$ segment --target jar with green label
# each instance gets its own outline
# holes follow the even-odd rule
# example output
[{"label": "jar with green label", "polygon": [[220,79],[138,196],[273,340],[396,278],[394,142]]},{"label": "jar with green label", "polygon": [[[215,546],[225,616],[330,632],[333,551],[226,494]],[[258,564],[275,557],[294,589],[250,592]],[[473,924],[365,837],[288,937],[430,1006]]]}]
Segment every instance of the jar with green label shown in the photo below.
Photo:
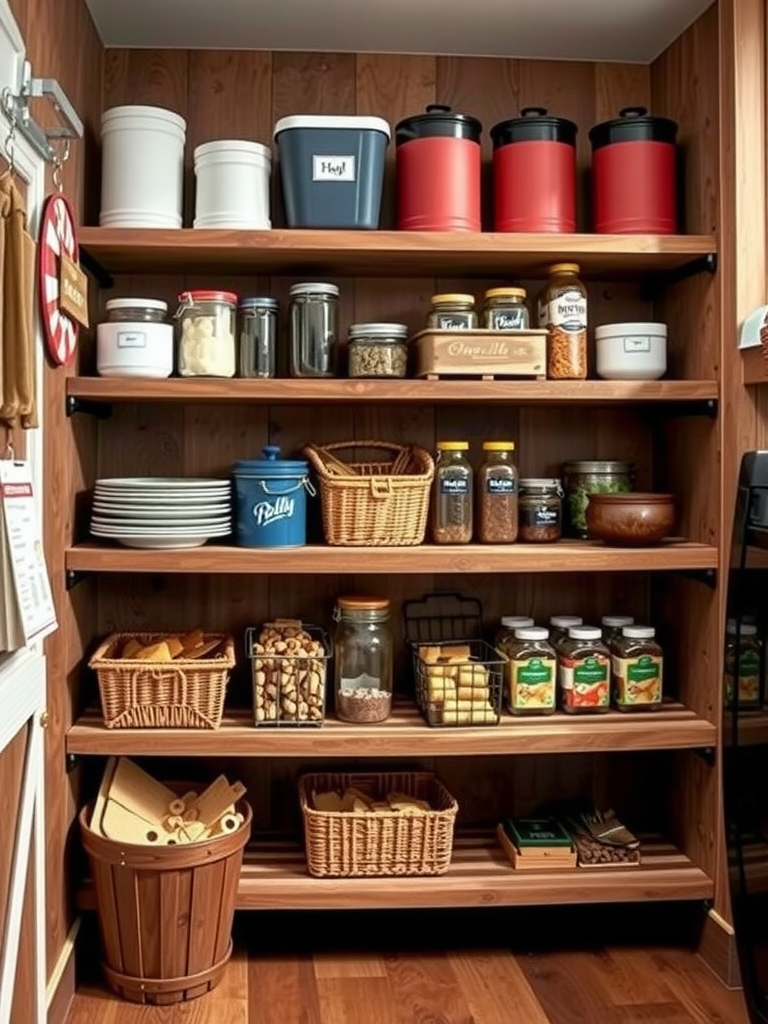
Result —
[{"label": "jar with green label", "polygon": [[662,701],[663,673],[663,656],[662,649],[655,640],[655,631],[653,627],[640,625],[627,625],[621,628],[621,634],[613,640],[610,646],[613,700],[617,709],[623,711],[646,711],[660,708]]},{"label": "jar with green label", "polygon": [[568,630],[568,636],[560,645],[557,652],[558,666],[558,677],[563,711],[570,714],[605,712],[610,708],[610,652],[602,640],[600,628],[591,626],[574,626]]},{"label": "jar with green label", "polygon": [[542,627],[526,627],[516,629],[507,649],[509,660],[507,667],[507,707],[513,715],[531,715],[550,714],[555,711],[556,701],[557,659],[555,651],[549,642],[549,631]]},{"label": "jar with green label", "polygon": [[735,620],[728,620],[726,630],[725,664],[724,677],[724,697],[726,706],[733,706],[735,696],[737,706],[742,709],[757,708],[761,705],[761,675],[762,653],[756,624],[743,622],[738,625]]}]

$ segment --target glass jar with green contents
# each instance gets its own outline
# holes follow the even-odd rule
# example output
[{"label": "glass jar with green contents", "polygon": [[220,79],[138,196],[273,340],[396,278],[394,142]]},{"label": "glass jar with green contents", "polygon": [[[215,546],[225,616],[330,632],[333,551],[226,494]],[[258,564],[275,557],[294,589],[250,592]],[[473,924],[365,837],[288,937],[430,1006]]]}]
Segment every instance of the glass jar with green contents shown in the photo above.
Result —
[{"label": "glass jar with green contents", "polygon": [[625,711],[658,709],[662,706],[663,658],[662,649],[655,640],[655,631],[653,627],[640,625],[627,625],[622,627],[620,635],[614,638],[610,645],[613,700],[617,710]]},{"label": "glass jar with green contents", "polygon": [[735,701],[740,709],[759,708],[761,701],[761,675],[762,653],[757,627],[754,623],[737,622],[729,618],[726,628],[725,664],[724,677],[724,697],[726,706],[732,707]]},{"label": "glass jar with green contents", "polygon": [[616,460],[584,460],[567,462],[563,466],[563,481],[566,499],[567,520],[566,525],[569,536],[583,538],[588,536],[585,514],[590,494],[629,493],[634,487],[635,466],[632,462]]},{"label": "glass jar with green contents", "polygon": [[528,627],[516,629],[507,649],[509,660],[507,667],[508,684],[506,688],[508,709],[515,715],[551,714],[555,711],[556,699],[557,660],[555,651],[549,642],[549,631],[543,627]]},{"label": "glass jar with green contents", "polygon": [[602,640],[600,627],[578,626],[569,629],[568,636],[558,647],[558,676],[561,694],[562,710],[570,714],[605,712],[610,708],[610,652]]}]

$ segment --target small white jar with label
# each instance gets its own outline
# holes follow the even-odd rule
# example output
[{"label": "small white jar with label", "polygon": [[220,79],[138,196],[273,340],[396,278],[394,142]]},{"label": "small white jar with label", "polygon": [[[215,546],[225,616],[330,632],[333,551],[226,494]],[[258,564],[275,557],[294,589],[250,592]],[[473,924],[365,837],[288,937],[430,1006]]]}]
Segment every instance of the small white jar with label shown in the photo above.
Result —
[{"label": "small white jar with label", "polygon": [[599,377],[609,380],[654,380],[663,376],[667,367],[667,324],[651,322],[627,322],[598,326],[595,330],[596,356],[596,372]]},{"label": "small white jar with label", "polygon": [[168,310],[167,303],[161,300],[144,298],[119,298],[108,300],[105,305],[107,320],[97,325],[97,370],[99,375],[109,377],[115,376],[165,378],[172,374],[174,363],[174,334],[173,325],[165,322]]}]

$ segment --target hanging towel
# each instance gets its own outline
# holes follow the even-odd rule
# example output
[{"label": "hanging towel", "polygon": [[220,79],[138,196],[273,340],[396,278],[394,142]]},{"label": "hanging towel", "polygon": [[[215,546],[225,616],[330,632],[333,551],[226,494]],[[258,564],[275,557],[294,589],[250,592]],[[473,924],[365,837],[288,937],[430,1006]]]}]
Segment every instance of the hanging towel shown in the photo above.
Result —
[{"label": "hanging towel", "polygon": [[11,172],[7,171],[0,176],[0,262],[2,310],[0,321],[0,347],[2,370],[0,382],[0,420],[11,427],[33,428],[37,426],[34,331],[34,307],[36,243],[26,228],[26,214],[22,195],[14,182]]}]

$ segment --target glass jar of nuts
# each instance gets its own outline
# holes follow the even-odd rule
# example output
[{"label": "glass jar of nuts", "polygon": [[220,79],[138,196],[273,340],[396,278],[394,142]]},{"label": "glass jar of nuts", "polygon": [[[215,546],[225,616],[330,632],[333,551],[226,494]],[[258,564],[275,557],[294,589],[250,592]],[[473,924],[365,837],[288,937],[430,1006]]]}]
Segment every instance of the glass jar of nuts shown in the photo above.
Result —
[{"label": "glass jar of nuts", "polygon": [[504,544],[516,541],[518,534],[518,470],[512,460],[515,448],[514,441],[485,441],[482,446],[486,456],[477,471],[477,538],[484,543]]},{"label": "glass jar of nuts", "polygon": [[438,544],[455,544],[468,543],[472,540],[473,520],[473,470],[466,456],[470,445],[465,441],[439,441],[437,445],[437,454],[433,487],[432,540]]},{"label": "glass jar of nuts", "polygon": [[334,664],[336,715],[341,721],[364,724],[381,722],[388,718],[391,710],[393,666],[393,642],[390,624],[390,601],[386,598],[363,596],[338,597],[334,617],[337,624],[334,639]]},{"label": "glass jar of nuts", "polygon": [[394,323],[361,323],[350,326],[348,333],[348,374],[350,378],[402,378],[406,376],[408,354],[407,343],[408,329],[407,325]]}]

